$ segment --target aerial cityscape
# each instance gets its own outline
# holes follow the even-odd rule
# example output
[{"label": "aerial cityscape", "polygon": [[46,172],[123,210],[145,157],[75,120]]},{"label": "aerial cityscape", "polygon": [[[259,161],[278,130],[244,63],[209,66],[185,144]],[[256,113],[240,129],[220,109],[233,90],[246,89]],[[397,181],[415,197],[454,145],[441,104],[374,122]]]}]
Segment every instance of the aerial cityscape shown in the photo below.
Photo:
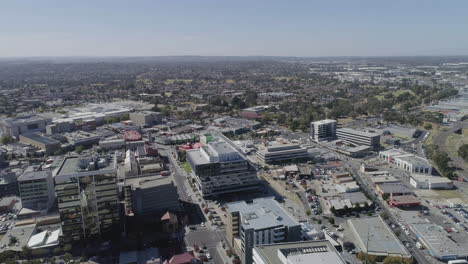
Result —
[{"label": "aerial cityscape", "polygon": [[[0,45],[0,263],[19,263],[224,264],[444,264],[468,263],[468,51],[441,45],[437,52],[427,52],[436,44],[431,41],[421,52],[402,46],[398,53],[361,53],[359,49],[321,51],[311,46],[309,54],[285,53],[282,39],[252,56],[244,39],[232,44],[246,48],[234,51],[225,46],[225,32],[219,34],[219,47],[214,48],[187,37],[184,42],[188,49],[178,49],[178,33],[164,35],[167,46],[158,46],[152,54],[150,47],[136,44],[134,53],[123,43],[121,53],[109,55],[98,46],[81,54],[79,41],[69,46],[70,53],[46,51],[39,42],[58,37],[63,33],[41,31],[32,21],[21,21],[14,32],[0,29],[5,37]],[[79,35],[73,27],[78,10],[88,10],[91,21],[83,26],[108,27],[93,17],[100,7],[82,3],[66,8],[61,3],[49,1],[51,16],[35,17],[38,25],[63,22],[86,43],[86,34]],[[121,27],[123,35],[139,20],[150,15],[169,23],[181,18],[192,29],[186,9],[171,20],[163,12],[174,8],[172,3],[141,1],[141,17],[129,15],[128,28]],[[213,17],[236,35],[240,28],[251,31],[244,21],[237,29],[228,23],[239,6],[212,3],[226,16],[226,21]],[[272,1],[271,15],[280,19],[276,9],[297,10],[296,23],[311,23],[300,8],[305,2],[291,8]],[[207,2],[198,7],[188,0],[187,9],[202,12],[193,25],[205,25]],[[30,39],[31,48],[14,43],[13,33]],[[12,16],[21,6],[13,2],[0,15]],[[31,2],[25,13],[45,14],[42,8]],[[25,29],[26,23],[46,37],[40,38]],[[117,15],[128,10],[119,1],[114,8]],[[139,34],[148,28],[143,26],[134,36],[137,42],[146,41]],[[468,22],[459,11],[453,11],[453,18]],[[59,9],[70,15],[69,19],[55,13]],[[259,33],[258,37],[269,41],[270,35]],[[103,15],[109,22],[116,18],[109,14]],[[349,12],[357,11],[344,4]],[[291,49],[302,50],[293,43]],[[468,44],[461,36],[461,45]]]}]

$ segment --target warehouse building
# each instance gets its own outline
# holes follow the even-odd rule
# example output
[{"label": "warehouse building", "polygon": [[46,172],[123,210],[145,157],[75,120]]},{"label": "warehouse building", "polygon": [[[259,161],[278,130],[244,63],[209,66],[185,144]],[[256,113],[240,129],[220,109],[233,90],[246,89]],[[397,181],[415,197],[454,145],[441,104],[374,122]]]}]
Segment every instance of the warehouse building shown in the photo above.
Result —
[{"label": "warehouse building", "polygon": [[397,256],[405,258],[411,258],[411,255],[390,228],[379,215],[372,217],[358,218],[348,219],[347,221],[349,226],[352,231],[357,243],[356,245],[360,251],[378,257]]},{"label": "warehouse building", "polygon": [[310,127],[311,138],[316,142],[331,140],[335,139],[336,137],[336,132],[337,122],[336,120],[326,119],[327,120],[323,120],[312,122],[311,123],[311,129]]},{"label": "warehouse building", "polygon": [[22,134],[37,132],[45,132],[46,126],[52,123],[52,118],[44,118],[39,116],[31,115],[30,116],[26,116],[11,118],[7,118],[0,121],[0,129],[3,133],[3,135],[17,137]]},{"label": "warehouse building", "polygon": [[341,256],[330,242],[325,240],[318,241],[306,241],[272,244],[260,245],[256,245],[253,250],[253,263],[258,264],[299,264],[303,263],[324,264],[343,264],[347,263]]},{"label": "warehouse building", "polygon": [[385,160],[386,162],[394,164],[399,167],[409,172],[414,173],[424,174],[431,175],[432,173],[432,166],[428,160],[423,158],[407,152],[399,149],[389,149],[391,150],[383,151],[379,152],[379,158]]},{"label": "warehouse building", "polygon": [[26,134],[23,134],[19,135],[19,138],[20,142],[30,145],[45,151],[47,153],[52,153],[58,150],[62,147],[61,146],[60,142],[54,139],[43,136],[37,133],[30,133]]},{"label": "warehouse building", "polygon": [[420,189],[432,189],[449,190],[454,188],[454,186],[453,182],[449,179],[444,177],[434,176],[419,174],[411,174],[410,179],[410,184],[414,187]]},{"label": "warehouse building", "polygon": [[454,240],[455,236],[449,237],[446,232],[441,226],[431,223],[423,222],[421,223],[414,223],[409,226],[410,228],[415,234],[420,243],[429,251],[430,255],[440,260],[445,261],[449,260],[456,259],[468,258],[468,244],[466,241],[458,240]]},{"label": "warehouse building", "polygon": [[253,264],[253,248],[255,245],[276,243],[297,241],[301,240],[302,229],[300,223],[283,209],[279,203],[274,200],[274,197],[256,198],[251,201],[243,201],[228,203],[226,204],[227,214],[227,238],[235,250],[242,258],[242,263],[249,264]]},{"label": "warehouse building", "polygon": [[358,145],[368,146],[375,149],[379,147],[380,145],[380,136],[379,134],[360,131],[348,128],[340,128],[336,130],[336,134],[337,138],[347,143]]}]

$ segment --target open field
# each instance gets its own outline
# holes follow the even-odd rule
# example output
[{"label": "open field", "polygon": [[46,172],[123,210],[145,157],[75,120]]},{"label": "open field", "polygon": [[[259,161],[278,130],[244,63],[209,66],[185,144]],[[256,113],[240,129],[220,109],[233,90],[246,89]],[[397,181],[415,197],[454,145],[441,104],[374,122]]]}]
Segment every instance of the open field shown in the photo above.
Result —
[{"label": "open field", "polygon": [[168,79],[164,81],[164,84],[172,84],[177,81],[178,82],[182,82],[187,83],[192,82],[192,79]]},{"label": "open field", "polygon": [[390,93],[395,97],[396,97],[406,92],[408,92],[413,95],[415,94],[410,90],[396,90],[398,91],[386,92],[385,92],[377,96],[375,96],[376,98],[380,100],[384,99],[384,95]]}]

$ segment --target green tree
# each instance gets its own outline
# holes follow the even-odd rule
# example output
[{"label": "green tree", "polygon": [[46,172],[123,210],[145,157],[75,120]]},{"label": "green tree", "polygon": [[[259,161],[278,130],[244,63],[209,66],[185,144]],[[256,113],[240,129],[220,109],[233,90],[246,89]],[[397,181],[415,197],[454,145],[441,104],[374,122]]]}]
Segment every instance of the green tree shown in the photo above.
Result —
[{"label": "green tree", "polygon": [[329,217],[328,220],[330,224],[334,225],[335,223],[335,218],[333,217]]},{"label": "green tree", "polygon": [[306,213],[307,216],[310,216],[311,215],[311,211],[309,210],[307,210]]},{"label": "green tree", "polygon": [[464,159],[466,161],[468,161],[468,144],[463,144],[463,145],[459,147],[458,151],[458,155]]},{"label": "green tree", "polygon": [[429,130],[431,130],[433,127],[431,123],[425,123],[424,128],[424,129]]},{"label": "green tree", "polygon": [[336,209],[333,205],[330,209],[330,212],[335,215],[336,213]]},{"label": "green tree", "polygon": [[15,141],[15,139],[13,137],[9,136],[3,136],[0,138],[0,142],[5,145],[12,143],[16,142]]},{"label": "green tree", "polygon": [[127,113],[125,114],[124,114],[120,117],[120,121],[124,121],[129,120],[129,114]]},{"label": "green tree", "polygon": [[11,236],[9,240],[9,245],[13,245],[17,243],[18,241],[18,240],[15,236]]},{"label": "green tree", "polygon": [[72,263],[73,259],[73,257],[70,253],[66,253],[64,256],[64,259],[65,263]]},{"label": "green tree", "polygon": [[29,259],[31,258],[32,254],[32,249],[25,245],[25,246],[22,247],[22,251],[21,253],[24,258]]},{"label": "green tree", "polygon": [[83,152],[84,151],[84,147],[80,145],[81,146],[76,146],[75,148],[75,152],[79,154]]}]

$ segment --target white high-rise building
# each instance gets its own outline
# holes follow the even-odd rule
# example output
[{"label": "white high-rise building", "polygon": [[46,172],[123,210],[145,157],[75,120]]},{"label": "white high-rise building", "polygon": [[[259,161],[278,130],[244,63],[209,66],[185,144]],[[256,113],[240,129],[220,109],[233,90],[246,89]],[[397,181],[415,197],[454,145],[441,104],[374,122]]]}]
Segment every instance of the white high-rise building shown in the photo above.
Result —
[{"label": "white high-rise building", "polygon": [[325,120],[315,121],[316,122],[311,122],[311,137],[314,141],[318,142],[322,141],[331,140],[336,138],[336,134],[337,120],[326,119]]}]

